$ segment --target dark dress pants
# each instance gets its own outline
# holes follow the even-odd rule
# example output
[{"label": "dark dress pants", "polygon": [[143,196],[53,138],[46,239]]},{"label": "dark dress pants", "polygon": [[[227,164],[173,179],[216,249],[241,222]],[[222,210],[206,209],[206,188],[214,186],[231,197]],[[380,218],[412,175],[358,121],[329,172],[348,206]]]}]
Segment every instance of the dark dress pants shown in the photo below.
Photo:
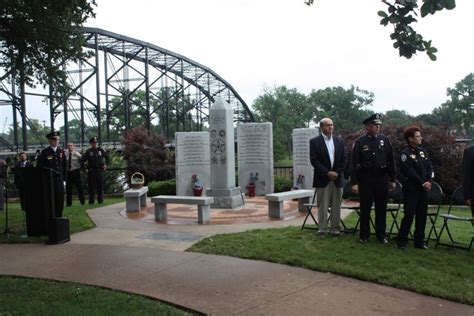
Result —
[{"label": "dark dress pants", "polygon": [[376,236],[379,241],[385,239],[386,223],[387,198],[388,196],[388,175],[371,175],[360,179],[359,185],[360,205],[360,239],[365,240],[369,238],[370,232],[370,216],[372,205],[375,201],[375,220]]},{"label": "dark dress pants", "polygon": [[404,216],[401,222],[400,230],[398,236],[398,246],[405,246],[408,242],[408,236],[414,219],[415,217],[415,224],[414,241],[416,246],[422,246],[424,243],[424,236],[427,218],[428,193],[421,187],[414,187],[411,185],[407,185],[403,188],[404,210]]},{"label": "dark dress pants", "polygon": [[90,169],[88,175],[88,185],[89,199],[89,203],[92,204],[94,203],[95,195],[97,192],[97,201],[100,203],[104,202],[103,201],[103,170],[101,169]]},{"label": "dark dress pants", "polygon": [[84,193],[82,185],[80,170],[78,169],[76,170],[68,171],[67,173],[66,184],[66,203],[68,206],[72,205],[72,199],[73,187],[75,186],[77,190],[79,199],[82,205],[83,204],[84,204],[85,199],[84,198]]}]

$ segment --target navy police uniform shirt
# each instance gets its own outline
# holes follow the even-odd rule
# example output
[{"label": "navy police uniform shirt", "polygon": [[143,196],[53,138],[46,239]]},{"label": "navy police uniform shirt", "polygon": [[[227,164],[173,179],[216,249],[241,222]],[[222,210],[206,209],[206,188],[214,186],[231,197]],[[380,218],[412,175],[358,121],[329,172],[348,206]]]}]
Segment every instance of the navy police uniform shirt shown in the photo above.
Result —
[{"label": "navy police uniform shirt", "polygon": [[358,183],[361,178],[365,178],[373,176],[377,177],[383,174],[387,174],[391,182],[395,182],[395,165],[392,146],[388,138],[384,135],[379,134],[374,136],[365,134],[354,141],[351,157],[351,168],[352,172],[351,181],[353,185]]},{"label": "navy police uniform shirt", "polygon": [[427,152],[424,148],[420,146],[416,148],[411,146],[407,146],[401,151],[400,156],[400,168],[402,179],[404,185],[410,185],[416,186],[421,188],[424,183],[432,179],[433,175],[433,171],[432,164],[430,160]]},{"label": "navy police uniform shirt", "polygon": [[102,147],[99,147],[95,148],[88,148],[82,157],[82,162],[83,166],[87,161],[87,168],[90,169],[97,169],[102,170],[104,166],[108,161],[108,156],[104,149],[100,148]]}]

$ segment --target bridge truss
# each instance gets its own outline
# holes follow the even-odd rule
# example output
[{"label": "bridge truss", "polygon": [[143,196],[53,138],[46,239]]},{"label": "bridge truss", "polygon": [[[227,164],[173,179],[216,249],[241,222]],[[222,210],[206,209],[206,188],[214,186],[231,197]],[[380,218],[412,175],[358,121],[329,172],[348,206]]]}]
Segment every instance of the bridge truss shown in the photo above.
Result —
[{"label": "bridge truss", "polygon": [[[14,144],[8,144],[11,150],[28,149],[27,129],[37,133],[30,121],[28,114],[30,106],[43,107],[45,111],[49,111],[49,126],[51,130],[64,126],[63,141],[67,142],[72,139],[84,146],[90,136],[98,136],[102,142],[118,142],[121,134],[131,128],[142,125],[151,130],[161,133],[170,139],[175,131],[204,131],[208,125],[209,108],[218,97],[223,97],[234,108],[234,120],[243,122],[254,121],[252,113],[244,101],[230,84],[212,70],[188,58],[152,44],[97,28],[84,28],[86,42],[84,49],[93,53],[91,57],[82,63],[68,65],[66,70],[72,91],[60,101],[52,97],[52,91],[40,88],[34,89],[26,88],[24,96],[17,96],[18,87],[0,81],[0,105],[11,105],[14,124]],[[21,118],[22,147],[18,140]],[[74,128],[74,137],[70,134]]]}]

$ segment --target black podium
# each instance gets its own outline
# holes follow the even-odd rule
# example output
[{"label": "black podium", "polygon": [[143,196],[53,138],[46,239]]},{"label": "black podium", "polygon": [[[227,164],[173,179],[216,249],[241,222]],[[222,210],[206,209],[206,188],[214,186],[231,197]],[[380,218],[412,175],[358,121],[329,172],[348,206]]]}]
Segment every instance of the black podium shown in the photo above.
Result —
[{"label": "black podium", "polygon": [[58,244],[70,241],[69,226],[69,222],[67,218],[55,216],[54,208],[55,194],[57,194],[53,188],[53,174],[54,170],[43,168],[25,168],[20,170],[24,179],[25,204],[27,231],[28,236],[48,236],[48,244]]}]

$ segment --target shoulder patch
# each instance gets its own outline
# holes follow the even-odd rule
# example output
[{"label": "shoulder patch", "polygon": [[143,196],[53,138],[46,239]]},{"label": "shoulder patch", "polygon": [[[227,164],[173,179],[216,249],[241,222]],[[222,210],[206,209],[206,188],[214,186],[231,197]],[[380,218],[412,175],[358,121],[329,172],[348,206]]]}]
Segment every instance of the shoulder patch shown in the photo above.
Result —
[{"label": "shoulder patch", "polygon": [[403,153],[402,152],[400,159],[401,157],[401,161],[404,162],[407,160],[407,155]]}]

